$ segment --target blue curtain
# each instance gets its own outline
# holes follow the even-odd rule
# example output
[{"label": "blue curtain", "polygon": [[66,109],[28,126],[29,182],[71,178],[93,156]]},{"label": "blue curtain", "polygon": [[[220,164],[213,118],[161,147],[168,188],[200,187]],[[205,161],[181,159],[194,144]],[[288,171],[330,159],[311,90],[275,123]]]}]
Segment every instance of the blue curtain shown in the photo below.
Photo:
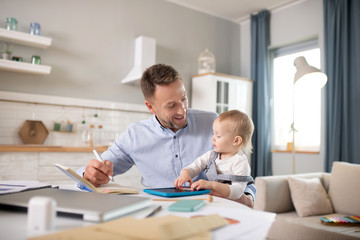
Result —
[{"label": "blue curtain", "polygon": [[360,164],[360,145],[359,141],[360,135],[360,26],[360,0],[323,0],[324,12],[324,28],[325,50],[325,71],[328,77],[328,81],[325,87],[326,95],[326,117],[325,170],[330,172],[334,161],[340,161]]},{"label": "blue curtain", "polygon": [[269,44],[269,25],[270,13],[266,9],[251,17],[251,78],[254,82],[253,89],[253,116],[252,116],[255,128],[252,140],[253,146],[252,164],[251,165],[253,177],[270,175],[272,174],[271,161],[271,149],[270,118],[270,93],[269,62],[268,46]]}]

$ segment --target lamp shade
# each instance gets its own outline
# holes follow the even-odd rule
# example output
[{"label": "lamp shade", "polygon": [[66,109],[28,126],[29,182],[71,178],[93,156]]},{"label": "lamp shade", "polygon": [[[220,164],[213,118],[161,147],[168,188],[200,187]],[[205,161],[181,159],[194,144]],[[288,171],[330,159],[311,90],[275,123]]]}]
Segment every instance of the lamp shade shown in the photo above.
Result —
[{"label": "lamp shade", "polygon": [[318,69],[314,67],[309,65],[306,60],[302,55],[294,60],[294,64],[297,70],[295,74],[294,80],[294,84],[297,86],[301,85],[305,87],[308,86],[312,88],[316,87],[317,88],[321,88],[326,84],[327,80],[327,76]]}]

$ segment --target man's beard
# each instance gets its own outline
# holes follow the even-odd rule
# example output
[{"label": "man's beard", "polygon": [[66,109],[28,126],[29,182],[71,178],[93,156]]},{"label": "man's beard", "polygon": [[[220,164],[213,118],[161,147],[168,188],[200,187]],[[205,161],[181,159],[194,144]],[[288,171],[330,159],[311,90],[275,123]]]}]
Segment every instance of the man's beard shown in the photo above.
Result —
[{"label": "man's beard", "polygon": [[178,130],[183,128],[187,125],[188,121],[186,114],[185,116],[186,120],[183,126],[181,126],[177,124],[176,124],[172,121],[167,121],[156,116],[161,125],[165,127],[166,125],[169,128],[173,129],[177,129]]}]

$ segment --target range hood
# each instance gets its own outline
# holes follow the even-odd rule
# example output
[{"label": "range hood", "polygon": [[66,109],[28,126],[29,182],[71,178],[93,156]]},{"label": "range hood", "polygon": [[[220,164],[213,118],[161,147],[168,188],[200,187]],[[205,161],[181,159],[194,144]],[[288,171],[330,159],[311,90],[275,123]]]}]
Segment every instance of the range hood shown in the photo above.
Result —
[{"label": "range hood", "polygon": [[130,72],[127,75],[122,81],[123,84],[129,84],[140,85],[140,80],[144,71],[149,67],[155,64],[156,44],[156,40],[152,38],[144,36],[140,36],[136,38],[135,45],[135,50],[134,65]]}]

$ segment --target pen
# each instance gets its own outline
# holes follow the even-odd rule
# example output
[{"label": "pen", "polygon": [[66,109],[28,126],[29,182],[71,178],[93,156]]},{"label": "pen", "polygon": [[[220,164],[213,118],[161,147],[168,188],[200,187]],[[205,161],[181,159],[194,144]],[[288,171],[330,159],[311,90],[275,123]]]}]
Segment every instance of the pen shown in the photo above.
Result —
[{"label": "pen", "polygon": [[77,185],[79,189],[84,190],[90,192],[94,192],[92,190],[87,187],[83,184],[79,184]]},{"label": "pen", "polygon": [[160,206],[162,205],[157,205],[159,206],[153,206],[155,207],[151,212],[151,213],[144,217],[146,218],[150,217],[154,215],[160,211],[162,207]]},{"label": "pen", "polygon": [[[102,162],[103,164],[104,162],[100,155],[95,148],[94,150],[93,148],[93,152],[98,161]],[[112,176],[107,176],[113,181],[114,183],[113,177]]]}]

